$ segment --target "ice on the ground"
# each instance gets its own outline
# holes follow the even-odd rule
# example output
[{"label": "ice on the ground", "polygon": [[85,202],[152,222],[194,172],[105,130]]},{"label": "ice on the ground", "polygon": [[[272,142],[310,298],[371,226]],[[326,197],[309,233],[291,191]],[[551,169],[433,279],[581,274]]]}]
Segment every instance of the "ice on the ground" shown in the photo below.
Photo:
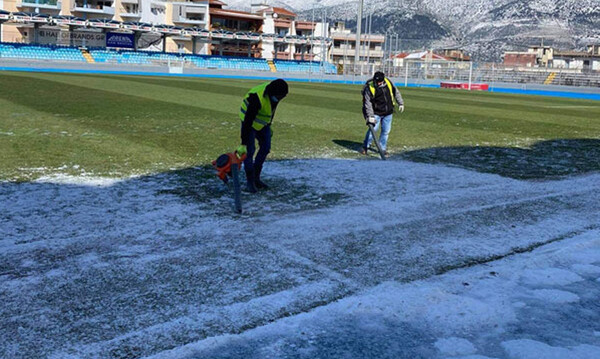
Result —
[{"label": "ice on the ground", "polygon": [[542,269],[528,270],[523,273],[521,278],[523,284],[536,286],[562,286],[582,281],[584,278],[573,272],[568,270],[556,268],[548,268],[546,269]]},{"label": "ice on the ground", "polygon": [[571,292],[553,289],[541,289],[539,290],[532,290],[532,297],[548,302],[553,303],[571,303],[579,301],[579,296]]},{"label": "ice on the ground", "polygon": [[600,346],[586,345],[580,345],[570,348],[551,346],[543,342],[527,339],[521,339],[517,340],[512,340],[503,342],[502,345],[510,359],[537,359],[541,358],[548,359],[563,359],[567,358],[572,359],[589,359],[600,358]]},{"label": "ice on the ground", "polygon": [[596,275],[600,274],[600,266],[588,264],[574,264],[571,269],[575,272],[581,275]]},{"label": "ice on the ground", "polygon": [[470,341],[463,338],[451,337],[447,338],[442,338],[437,340],[434,344],[435,346],[440,352],[442,354],[450,356],[465,355],[473,354],[477,351],[474,345]]}]

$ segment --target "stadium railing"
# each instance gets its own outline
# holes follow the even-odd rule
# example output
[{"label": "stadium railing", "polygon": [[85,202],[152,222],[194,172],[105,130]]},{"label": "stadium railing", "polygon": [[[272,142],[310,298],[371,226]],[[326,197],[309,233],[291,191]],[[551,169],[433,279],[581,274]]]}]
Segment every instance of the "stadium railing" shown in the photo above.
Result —
[{"label": "stadium railing", "polygon": [[480,64],[474,63],[471,71],[469,62],[453,62],[431,63],[424,61],[412,61],[404,66],[386,67],[384,71],[392,77],[406,80],[410,82],[434,83],[440,81],[463,82],[472,82],[495,83],[511,83],[523,85],[531,84],[542,85],[555,85],[589,87],[600,87],[600,72],[573,69],[524,67],[511,67],[498,64]]}]

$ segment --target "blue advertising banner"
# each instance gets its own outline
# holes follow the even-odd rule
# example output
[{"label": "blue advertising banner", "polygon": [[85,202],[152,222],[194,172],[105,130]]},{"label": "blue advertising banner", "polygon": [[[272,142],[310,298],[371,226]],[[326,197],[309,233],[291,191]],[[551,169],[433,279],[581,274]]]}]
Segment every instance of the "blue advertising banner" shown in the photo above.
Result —
[{"label": "blue advertising banner", "polygon": [[106,35],[106,47],[130,48],[133,49],[135,44],[135,35],[126,33],[114,32],[108,32]]}]

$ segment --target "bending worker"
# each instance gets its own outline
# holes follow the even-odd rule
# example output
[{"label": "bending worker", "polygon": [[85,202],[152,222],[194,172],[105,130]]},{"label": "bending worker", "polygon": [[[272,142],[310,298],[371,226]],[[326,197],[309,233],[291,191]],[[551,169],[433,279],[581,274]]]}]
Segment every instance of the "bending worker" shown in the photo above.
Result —
[{"label": "bending worker", "polygon": [[[392,123],[392,117],[396,103],[401,114],[404,110],[404,103],[401,95],[392,82],[385,77],[384,73],[378,71],[374,75],[373,79],[369,80],[365,85],[362,92],[363,98],[363,114],[368,125],[370,123],[374,125],[375,132],[378,130],[381,124],[380,144],[385,156],[387,156],[387,143]],[[367,130],[361,153],[366,155],[369,147],[373,139],[371,132]]]},{"label": "bending worker", "polygon": [[[268,83],[264,83],[249,90],[244,98],[239,115],[242,121],[241,132],[241,141],[242,143],[238,149],[238,153],[248,153],[244,165],[247,181],[246,191],[252,193],[256,193],[258,189],[265,189],[269,187],[261,180],[261,174],[264,162],[271,149],[271,139],[272,135],[271,124],[277,107],[279,103],[288,93],[288,84],[282,79],[278,79]],[[255,157],[255,142],[258,141],[259,149]]]}]

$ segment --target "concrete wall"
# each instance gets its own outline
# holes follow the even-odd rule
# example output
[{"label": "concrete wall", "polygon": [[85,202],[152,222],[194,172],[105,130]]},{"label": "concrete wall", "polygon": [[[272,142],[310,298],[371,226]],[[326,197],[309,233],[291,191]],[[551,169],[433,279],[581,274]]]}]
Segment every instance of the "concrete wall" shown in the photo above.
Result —
[{"label": "concrete wall", "polygon": [[19,11],[16,6],[17,1],[15,0],[2,0],[1,4],[3,5],[0,8],[10,12],[15,12]]},{"label": "concrete wall", "polygon": [[29,29],[19,29],[14,23],[8,24],[6,23],[2,25],[2,42],[17,42],[21,43],[25,42],[29,42],[30,38],[33,39],[32,32],[33,34],[33,27]]},{"label": "concrete wall", "polygon": [[[161,6],[159,5],[152,5],[152,2],[146,0],[142,2],[141,10],[142,12],[141,22],[156,24],[162,24],[166,22],[165,19],[166,5]],[[155,15],[152,11],[153,7],[157,10]]]},{"label": "concrete wall", "polygon": [[[324,46],[318,45],[314,47],[313,52],[315,56],[315,61],[325,61],[332,62],[329,50],[326,44]],[[329,23],[317,22],[315,30],[315,37],[321,37],[328,38],[330,34],[329,27]]]},{"label": "concrete wall", "polygon": [[[262,51],[262,57],[266,59],[273,59],[273,53],[275,49],[273,40],[263,40],[262,45],[263,50]],[[274,34],[275,32],[274,20],[272,16],[264,14],[265,16],[262,29],[263,33],[268,34]]]}]

